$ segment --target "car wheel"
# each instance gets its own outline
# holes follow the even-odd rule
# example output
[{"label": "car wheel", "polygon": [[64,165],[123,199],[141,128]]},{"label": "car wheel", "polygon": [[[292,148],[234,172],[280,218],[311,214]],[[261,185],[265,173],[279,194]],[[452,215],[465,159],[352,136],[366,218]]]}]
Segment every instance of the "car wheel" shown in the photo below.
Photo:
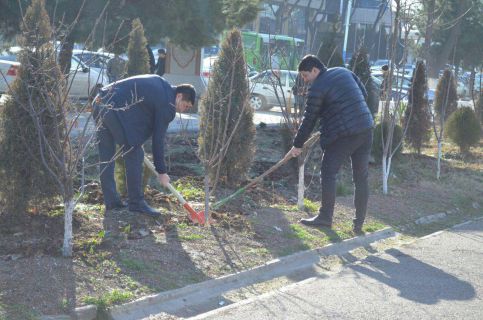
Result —
[{"label": "car wheel", "polygon": [[260,95],[255,94],[250,97],[250,104],[255,111],[267,110],[266,99]]}]

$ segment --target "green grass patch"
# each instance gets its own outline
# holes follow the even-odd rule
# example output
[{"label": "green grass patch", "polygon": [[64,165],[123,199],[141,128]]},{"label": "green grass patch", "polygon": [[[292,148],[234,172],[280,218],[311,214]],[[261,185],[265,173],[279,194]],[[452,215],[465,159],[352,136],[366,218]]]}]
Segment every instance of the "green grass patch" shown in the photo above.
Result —
[{"label": "green grass patch", "polygon": [[204,237],[203,235],[195,234],[189,234],[185,235],[179,235],[179,238],[180,240],[191,241],[197,240],[204,239]]},{"label": "green grass patch", "polygon": [[97,248],[102,242],[105,236],[105,231],[101,230],[97,235],[86,240],[78,242],[78,246],[84,249],[84,251],[90,253],[88,254],[93,254],[95,253]]},{"label": "green grass patch", "polygon": [[86,296],[81,300],[87,304],[93,304],[97,306],[100,311],[105,310],[109,307],[113,305],[120,304],[128,301],[133,298],[134,298],[134,294],[130,292],[118,290],[114,290],[99,297]]},{"label": "green grass patch", "polygon": [[251,254],[262,256],[265,256],[269,254],[270,252],[267,248],[263,248],[263,247],[261,248],[251,248],[247,251],[250,255]]},{"label": "green grass patch", "polygon": [[130,258],[124,257],[123,256],[120,260],[121,265],[132,271],[145,271],[149,269],[149,266],[145,263],[142,261]]},{"label": "green grass patch", "polygon": [[311,199],[304,198],[304,207],[307,212],[311,212],[313,213],[317,212],[319,208],[319,204],[316,202],[309,200]]},{"label": "green grass patch", "polygon": [[370,222],[366,222],[363,226],[363,231],[371,233],[376,231],[381,230],[387,227],[387,225],[378,221],[368,221]]},{"label": "green grass patch", "polygon": [[204,189],[195,185],[194,181],[188,180],[182,180],[180,179],[173,183],[174,187],[183,195],[185,199],[190,200],[203,199],[204,197]]},{"label": "green grass patch", "polygon": [[316,241],[317,239],[315,236],[308,232],[305,228],[298,224],[291,224],[290,226],[292,233],[288,233],[288,237],[293,238],[295,238],[304,241]]},{"label": "green grass patch", "polygon": [[188,228],[188,224],[184,222],[180,222],[182,223],[178,223],[176,226],[176,228],[180,230],[184,230]]}]

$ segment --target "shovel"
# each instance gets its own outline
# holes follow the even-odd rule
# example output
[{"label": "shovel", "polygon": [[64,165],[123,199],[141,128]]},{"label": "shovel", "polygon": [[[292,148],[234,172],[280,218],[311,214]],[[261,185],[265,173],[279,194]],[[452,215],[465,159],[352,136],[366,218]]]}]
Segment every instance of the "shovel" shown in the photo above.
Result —
[{"label": "shovel", "polygon": [[[194,223],[199,223],[200,225],[204,225],[205,221],[204,212],[202,211],[196,212],[191,206],[175,188],[174,188],[169,182],[167,186],[170,191],[174,194],[181,204],[189,214],[189,219]],[[156,171],[154,166],[150,160],[145,157],[144,158],[144,163],[153,174],[153,175],[158,176],[158,174]]]}]

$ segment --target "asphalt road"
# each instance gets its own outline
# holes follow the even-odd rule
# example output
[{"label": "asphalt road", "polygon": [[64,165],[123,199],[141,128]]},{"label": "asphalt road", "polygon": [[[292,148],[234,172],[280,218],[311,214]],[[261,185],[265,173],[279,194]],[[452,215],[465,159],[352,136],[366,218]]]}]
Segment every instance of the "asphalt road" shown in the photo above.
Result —
[{"label": "asphalt road", "polygon": [[[177,114],[174,120],[170,124],[168,128],[168,132],[183,132],[181,131],[196,132],[199,128],[199,114]],[[76,117],[71,133],[71,137],[76,137],[83,132],[84,128],[87,125],[86,135],[91,134],[95,131],[95,126],[94,122],[90,116],[90,113],[81,113]],[[258,126],[262,122],[268,125],[279,125],[283,118],[280,108],[272,108],[272,111],[263,111],[255,112],[254,119],[254,124]],[[69,121],[74,121],[74,115],[68,116]]]},{"label": "asphalt road", "polygon": [[346,266],[340,272],[327,276],[315,277],[264,295],[198,316],[194,319],[296,319],[461,319],[483,319],[483,219],[480,219],[418,240],[410,245],[385,251],[383,254],[370,256],[363,260]]}]

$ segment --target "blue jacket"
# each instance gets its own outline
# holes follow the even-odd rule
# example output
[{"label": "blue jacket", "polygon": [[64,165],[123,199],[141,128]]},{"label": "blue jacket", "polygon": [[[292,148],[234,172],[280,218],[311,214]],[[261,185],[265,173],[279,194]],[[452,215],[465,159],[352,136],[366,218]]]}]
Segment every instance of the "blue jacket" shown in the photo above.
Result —
[{"label": "blue jacket", "polygon": [[307,99],[303,121],[299,128],[293,144],[296,148],[301,148],[311,133],[318,119],[320,119],[320,144],[323,149],[338,138],[354,135],[366,131],[374,126],[373,119],[365,100],[367,96],[366,90],[358,77],[346,68],[336,67],[335,68],[323,69],[308,90]]},{"label": "blue jacket", "polygon": [[169,123],[173,120],[176,114],[175,105],[175,87],[172,87],[166,80],[159,76],[155,75],[140,75],[124,79],[104,87],[100,91],[100,95],[103,103],[111,106],[112,108],[110,112],[119,111],[115,113],[124,131],[125,137],[129,146],[137,146],[141,145],[152,136],[152,149],[155,168],[158,173],[167,173],[164,157],[164,140]]}]

